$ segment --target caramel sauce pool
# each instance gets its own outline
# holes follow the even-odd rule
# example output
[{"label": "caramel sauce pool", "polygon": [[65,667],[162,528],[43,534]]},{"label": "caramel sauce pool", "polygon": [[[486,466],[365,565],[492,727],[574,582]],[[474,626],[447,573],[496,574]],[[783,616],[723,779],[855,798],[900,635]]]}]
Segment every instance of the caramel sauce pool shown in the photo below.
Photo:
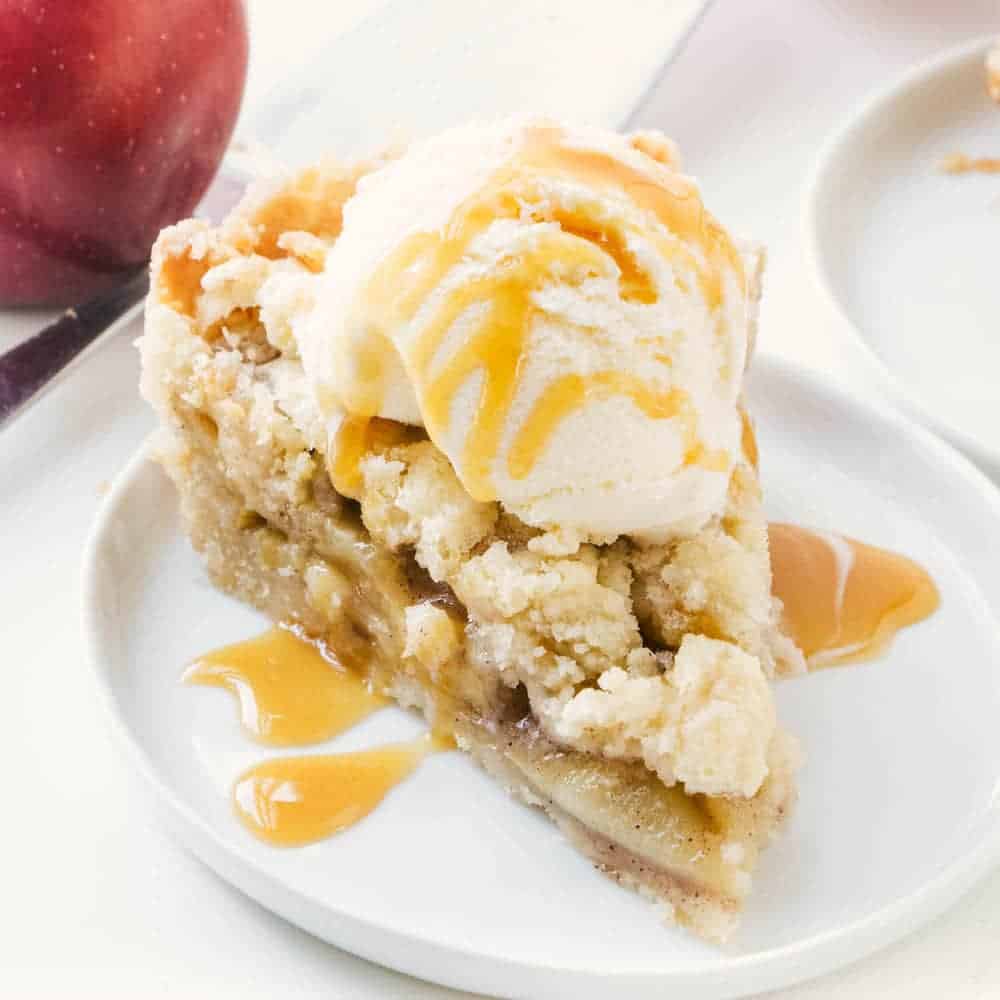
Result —
[{"label": "caramel sauce pool", "polygon": [[[349,728],[388,702],[369,691],[361,677],[327,660],[319,647],[286,628],[273,628],[253,639],[223,647],[195,660],[182,675],[186,683],[222,687],[237,697],[243,727],[255,740],[274,746],[296,746],[323,741]],[[241,822],[260,839],[276,845],[301,845],[328,837],[366,817],[394,786],[406,778],[429,753],[453,748],[450,737],[430,734],[412,742],[388,745],[360,752],[273,758],[251,768],[237,779],[231,792],[234,809]]]},{"label": "caramel sauce pool", "polygon": [[795,525],[772,523],[769,528],[774,593],[784,604],[783,625],[805,655],[811,667],[816,668],[871,659],[885,651],[897,632],[930,616],[939,607],[939,592],[925,569],[903,556],[838,535],[811,531]]},{"label": "caramel sauce pool", "polygon": [[242,725],[247,732],[260,742],[274,746],[293,746],[321,742],[347,729],[386,704],[385,700],[369,691],[359,676],[327,660],[317,647],[284,628],[272,628],[257,638],[218,649],[194,661],[182,677],[188,683],[223,687],[238,698]]},{"label": "caramel sauce pool", "polygon": [[431,751],[444,748],[430,735],[408,743],[394,744],[352,753],[275,758],[253,767],[237,779],[231,794],[237,817],[256,836],[269,843],[282,846],[302,845],[326,838],[359,821],[377,806],[389,791],[409,775]]}]

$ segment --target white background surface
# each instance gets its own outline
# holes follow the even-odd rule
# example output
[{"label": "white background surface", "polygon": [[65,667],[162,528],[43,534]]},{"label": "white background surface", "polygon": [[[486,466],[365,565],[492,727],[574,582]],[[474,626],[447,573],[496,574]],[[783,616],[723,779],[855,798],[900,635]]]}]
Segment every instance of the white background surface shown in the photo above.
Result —
[{"label": "white background surface", "polygon": [[[106,482],[116,474],[152,423],[134,394],[138,361],[124,336],[70,377],[0,440],[0,622],[4,637],[3,710],[0,744],[5,764],[0,832],[0,996],[443,997],[449,994],[360,962],[310,938],[241,897],[168,840],[113,749],[78,643],[79,551]],[[768,243],[771,253],[761,346],[875,393],[881,388],[812,284],[800,235],[801,191],[820,143],[862,96],[913,62],[966,38],[1000,29],[1000,5],[994,0],[797,0],[718,0],[636,119],[666,129],[680,141],[690,170],[701,177],[709,205],[729,226]],[[902,944],[841,973],[781,994],[782,1000],[823,1000],[883,996],[967,1000],[1000,996],[1000,880],[997,874],[937,923]],[[250,0],[256,28],[251,100],[321,45],[326,29],[350,23],[378,2],[320,3],[316,0]],[[41,318],[23,313],[0,320],[0,348],[7,347]],[[611,52],[595,71],[614,75],[615,60],[628,60],[628,52]]]}]

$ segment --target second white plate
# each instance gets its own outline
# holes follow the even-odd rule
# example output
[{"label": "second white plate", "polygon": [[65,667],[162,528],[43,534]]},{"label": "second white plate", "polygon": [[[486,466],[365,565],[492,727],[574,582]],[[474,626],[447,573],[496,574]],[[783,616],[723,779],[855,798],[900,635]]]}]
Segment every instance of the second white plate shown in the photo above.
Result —
[{"label": "second white plate", "polygon": [[1000,157],[1000,109],[986,94],[984,59],[990,41],[980,40],[950,51],[912,70],[862,107],[830,142],[820,160],[806,204],[806,224],[819,276],[871,355],[883,366],[898,399],[916,415],[1000,471],[1000,393],[995,376],[1000,368],[1000,174],[947,175],[939,168],[946,156],[958,152],[977,157]]},{"label": "second white plate", "polygon": [[[822,673],[779,685],[779,710],[786,725],[802,739],[809,760],[801,776],[801,800],[786,832],[766,853],[740,935],[723,951],[660,924],[653,908],[596,873],[538,813],[515,803],[467,759],[457,754],[436,755],[362,823],[334,838],[299,850],[270,848],[243,831],[229,810],[229,784],[242,769],[276,752],[247,742],[228,696],[178,683],[185,662],[215,646],[249,636],[264,625],[258,616],[212,589],[181,531],[173,490],[158,468],[139,456],[107,499],[86,556],[84,622],[96,671],[123,747],[158,796],[174,832],[219,874],[285,918],[356,954],[443,984],[507,996],[731,998],[818,975],[893,940],[936,914],[991,867],[1000,855],[1000,670],[1000,558],[1000,498],[988,481],[953,451],[900,416],[863,404],[773,362],[756,364],[750,389],[750,406],[757,416],[769,515],[841,531],[910,555],[930,569],[942,592],[942,608],[933,618],[902,635],[885,658],[872,664]],[[401,711],[385,710],[331,744],[341,750],[416,733],[419,723]]]}]

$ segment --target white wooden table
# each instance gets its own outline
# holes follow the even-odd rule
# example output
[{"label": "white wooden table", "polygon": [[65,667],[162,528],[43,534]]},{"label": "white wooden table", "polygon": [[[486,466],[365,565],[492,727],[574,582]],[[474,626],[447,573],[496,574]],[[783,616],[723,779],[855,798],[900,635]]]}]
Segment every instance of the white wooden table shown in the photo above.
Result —
[{"label": "white wooden table", "polygon": [[[366,964],[303,934],[243,897],[166,838],[153,810],[114,754],[81,652],[77,633],[80,549],[101,493],[152,425],[136,396],[136,354],[124,335],[70,377],[0,440],[0,623],[3,639],[0,829],[0,996],[147,997],[151,996],[428,998],[457,995]],[[663,128],[680,140],[690,170],[701,177],[709,205],[730,227],[768,243],[771,255],[760,345],[870,393],[882,390],[813,286],[804,258],[800,229],[801,191],[821,141],[862,96],[913,62],[953,43],[1000,28],[998,0],[797,0],[718,0],[635,121]],[[969,1000],[1000,996],[1000,872],[932,926],[885,952],[837,974],[780,994],[782,1000],[826,1000],[891,996]],[[380,0],[249,0],[255,34],[248,104],[279,80],[287,65],[307,59],[328,37],[381,5]],[[0,314],[0,350],[39,325],[44,313]],[[609,52],[605,72],[629,54]]]}]

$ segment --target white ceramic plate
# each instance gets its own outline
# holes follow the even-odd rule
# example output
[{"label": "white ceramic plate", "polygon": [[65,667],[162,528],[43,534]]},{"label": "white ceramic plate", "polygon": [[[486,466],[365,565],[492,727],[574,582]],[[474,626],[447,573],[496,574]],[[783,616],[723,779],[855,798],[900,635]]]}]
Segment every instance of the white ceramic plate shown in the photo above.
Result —
[{"label": "white ceramic plate", "polygon": [[883,368],[895,395],[910,411],[1000,471],[1000,312],[1000,174],[945,175],[938,167],[947,155],[959,151],[971,156],[1000,157],[1000,109],[986,94],[984,60],[990,41],[980,40],[949,51],[911,71],[860,108],[822,153],[806,202],[806,225],[819,277],[865,347]]},{"label": "white ceramic plate", "polygon": [[[446,985],[521,997],[732,997],[814,976],[865,954],[916,927],[952,902],[1000,858],[1000,669],[1000,559],[1000,497],[986,479],[950,448],[896,414],[864,404],[766,359],[756,365],[749,396],[758,420],[769,515],[839,530],[911,555],[931,570],[943,594],[942,608],[931,620],[903,634],[885,659],[869,665],[830,671],[779,685],[780,714],[807,749],[800,804],[786,833],[765,856],[742,930],[732,946],[720,951],[679,930],[661,926],[651,906],[597,874],[538,813],[516,804],[460,754],[436,755],[362,823],[328,842],[293,850],[269,848],[246,833],[231,815],[227,797],[233,776],[270,753],[242,737],[228,695],[179,684],[182,668],[193,656],[261,629],[261,618],[213,590],[180,532],[172,489],[158,468],[139,456],[114,488],[97,523],[86,557],[84,621],[96,673],[124,747],[156,792],[175,833],[220,875],[289,920],[361,956]],[[351,749],[418,731],[417,721],[394,708],[378,714],[332,744]]]}]

